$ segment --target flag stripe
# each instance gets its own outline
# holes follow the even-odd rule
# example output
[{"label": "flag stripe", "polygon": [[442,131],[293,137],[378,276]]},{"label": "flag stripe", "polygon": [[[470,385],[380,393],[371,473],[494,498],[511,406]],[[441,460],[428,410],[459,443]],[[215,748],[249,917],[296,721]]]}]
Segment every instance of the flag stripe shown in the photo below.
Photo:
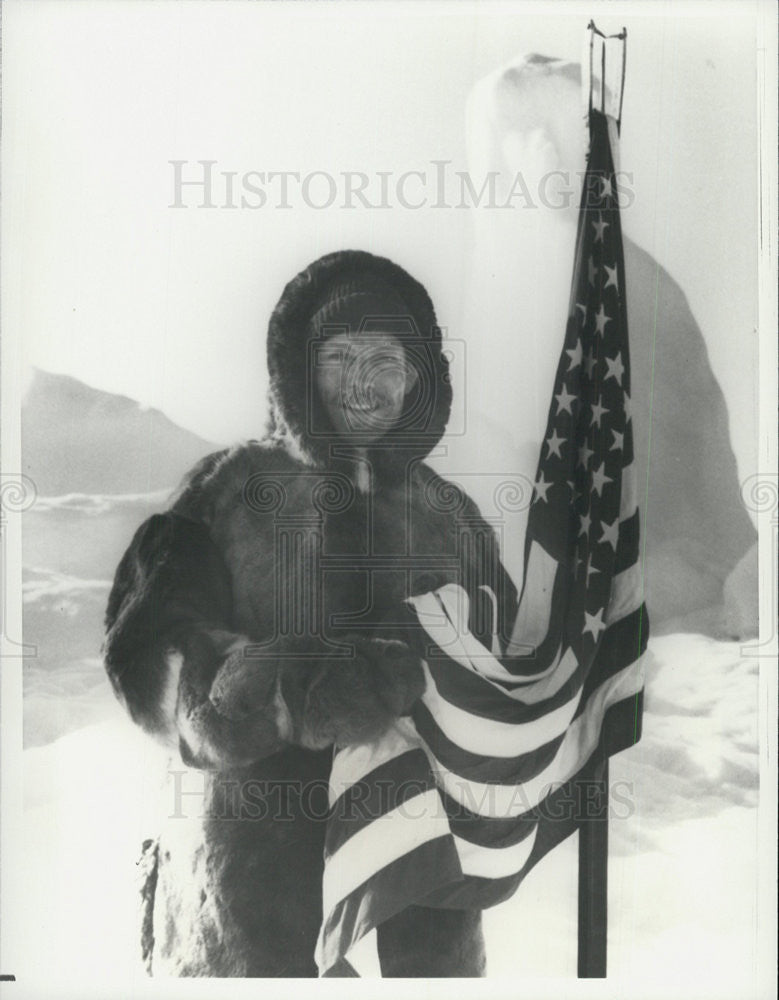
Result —
[{"label": "flag stripe", "polygon": [[516,844],[500,847],[485,847],[454,836],[454,840],[464,875],[496,879],[519,873],[526,864],[531,854],[535,841],[537,830],[534,829],[529,836]]},{"label": "flag stripe", "polygon": [[[612,623],[606,615],[606,626],[586,677],[581,701],[586,701],[593,684],[609,675],[611,671],[604,672],[604,663],[614,663],[614,669],[620,669],[644,651],[648,634],[646,610],[639,597],[633,595],[632,589],[624,601],[627,614]],[[582,639],[573,636],[572,645],[577,655],[583,658],[588,654],[584,652],[589,646],[592,657],[591,644],[589,635]],[[631,633],[631,627],[637,631]]]},{"label": "flag stripe", "polygon": [[440,884],[453,884],[463,878],[458,854],[450,835],[424,842],[380,868],[370,879],[370,892],[365,892],[363,886],[358,886],[331,908],[324,907],[325,917],[316,947],[316,961],[320,971],[334,965],[343,954],[347,957],[353,944],[367,932],[413,903],[420,903]]},{"label": "flag stripe", "polygon": [[[622,700],[609,707],[604,720],[601,738],[597,749],[571,780],[553,790],[536,811],[525,819],[524,824],[529,830],[537,830],[533,849],[526,865],[518,875],[496,880],[469,876],[451,886],[443,885],[425,898],[425,905],[432,906],[438,905],[483,908],[493,906],[510,898],[524,878],[551,849],[575,832],[585,811],[588,792],[592,779],[593,761],[615,754],[634,744],[640,735],[643,697],[639,694]],[[493,819],[481,823],[481,829],[508,828],[517,824],[515,819]]]},{"label": "flag stripe", "polygon": [[[533,750],[510,757],[498,757],[492,750],[482,753],[463,749],[462,745],[452,741],[436,723],[436,718],[429,707],[419,704],[414,709],[414,719],[418,731],[441,764],[460,775],[475,780],[508,784],[526,780],[533,772],[541,769],[554,754],[562,739],[562,731],[552,740]],[[607,629],[596,657],[597,670],[590,674],[582,692],[576,699],[579,703],[575,715],[580,715],[585,709],[595,681],[599,683],[613,676],[635,661],[646,649],[647,632],[641,641],[641,623],[647,612],[642,605],[628,616]]]},{"label": "flag stripe", "polygon": [[553,759],[563,737],[561,732],[557,737],[532,751],[511,757],[498,757],[476,753],[466,750],[448,738],[438,725],[426,706],[419,704],[414,707],[413,718],[420,734],[437,759],[450,770],[472,780],[492,783],[513,784],[527,780]]},{"label": "flag stripe", "polygon": [[[618,575],[640,560],[639,513],[636,509],[632,516],[620,521],[618,532],[618,540],[613,572]],[[610,544],[606,542],[601,544]]]},{"label": "flag stripe", "polygon": [[[538,820],[537,814],[530,809],[517,816],[505,817],[483,814],[495,812],[486,807],[480,812],[454,800],[441,790],[442,801],[448,817],[452,833],[461,839],[486,847],[501,847],[518,843],[534,833]],[[521,796],[521,790],[516,793]]]},{"label": "flag stripe", "polygon": [[375,769],[390,761],[406,754],[409,750],[420,746],[420,740],[413,726],[407,718],[399,718],[384,735],[382,739],[370,744],[356,744],[340,749],[334,756],[330,777],[329,804],[332,809],[338,797],[351,785],[361,781]]},{"label": "flag stripe", "polygon": [[[426,634],[435,644],[430,647],[423,645],[425,659],[430,663],[437,660],[452,661],[473,674],[498,680],[504,679],[511,680],[512,676],[499,661],[469,630],[470,604],[462,588],[441,587],[437,593],[421,595],[411,598],[408,603],[414,607]],[[453,589],[457,591],[457,596],[453,598],[449,592]]]},{"label": "flag stripe", "polygon": [[353,836],[382,816],[398,808],[407,800],[427,791],[435,785],[424,751],[414,748],[381,764],[356,781],[350,782],[331,807],[328,819],[325,844],[325,855],[326,859],[334,854]]},{"label": "flag stripe", "polygon": [[[626,435],[623,442],[622,451],[622,461],[626,468],[631,466],[634,461],[634,449],[633,436],[632,433],[630,435]],[[612,439],[609,446],[610,448],[614,448],[615,443]]]},{"label": "flag stripe", "polygon": [[515,892],[518,886],[533,864],[532,853],[522,872],[499,878],[486,878],[473,875],[465,876],[463,880],[449,885],[441,885],[437,890],[433,890],[423,901],[425,906],[467,909],[484,909],[498,904],[510,898]]},{"label": "flag stripe", "polygon": [[521,654],[526,646],[533,648],[540,646],[548,637],[554,588],[559,561],[550,554],[545,547],[533,541],[526,562],[524,579],[533,579],[533,586],[523,591],[516,622],[509,648],[509,653],[517,652]]},{"label": "flag stripe", "polygon": [[[495,815],[496,808],[487,801],[479,810],[475,804],[490,799],[491,789],[487,785],[482,796],[473,798],[473,809],[450,798],[442,790],[442,800],[448,815],[451,829],[457,836],[489,847],[516,842],[530,834],[538,822],[561,823],[581,814],[579,799],[571,790],[587,770],[587,765],[583,766],[572,779],[551,792],[538,806],[532,806],[522,787],[518,787],[513,799],[524,807],[518,815]],[[601,733],[601,749],[610,756],[633,744],[640,734],[641,693],[620,700],[607,709]],[[565,795],[560,794],[561,789],[567,790]]]},{"label": "flag stripe", "polygon": [[[548,712],[545,716],[529,721],[522,721],[521,725],[480,717],[464,710],[444,699],[436,687],[427,664],[423,664],[428,685],[422,699],[443,732],[451,739],[457,740],[462,748],[470,752],[499,757],[514,757],[532,752],[562,733],[573,718],[579,703],[578,692],[558,707]],[[505,707],[515,710],[520,717],[525,706],[512,702]]]},{"label": "flag stripe", "polygon": [[582,710],[592,693],[601,682],[622,671],[625,667],[635,663],[646,652],[648,637],[648,629],[643,626],[647,616],[645,606],[641,605],[629,615],[608,627],[603,635],[592,669],[584,682],[581,699]]},{"label": "flag stripe", "polygon": [[382,978],[382,972],[378,946],[378,931],[375,927],[355,942],[349,950],[349,964],[354,972],[361,978]]},{"label": "flag stripe", "polygon": [[533,643],[532,634],[525,631],[524,624],[531,612],[523,612],[523,605],[536,590],[535,584],[528,589],[528,566],[526,565],[523,589],[516,623],[512,633],[506,665],[512,675],[539,678],[548,668],[553,668],[559,655],[564,611],[569,600],[570,576],[568,569],[558,563],[551,588],[548,579],[549,566],[547,560],[551,559],[543,544],[533,540],[530,549],[530,559],[537,553],[544,553],[536,556],[537,565],[544,567],[542,593],[535,599],[535,614],[541,614],[539,606],[549,604],[547,618],[550,627],[545,638],[537,644]]},{"label": "flag stripe", "polygon": [[[527,682],[545,677],[554,672],[560,653],[560,643],[554,648],[550,637],[534,652],[526,645],[524,655],[509,656],[503,663],[470,632],[467,624],[469,617],[469,599],[462,587],[447,584],[436,592],[410,598],[408,602],[418,614],[420,623],[434,645],[421,644],[423,658],[430,664],[440,659],[453,661],[476,675],[501,683]],[[553,616],[560,617],[565,602],[565,590],[557,583],[553,599]]]},{"label": "flag stripe", "polygon": [[436,789],[431,789],[408,799],[395,809],[388,812],[355,833],[344,846],[329,857],[323,877],[323,900],[324,912],[329,912],[344,898],[376,872],[377,867],[383,868],[428,840],[449,835],[449,827]]},{"label": "flag stripe", "polygon": [[549,708],[556,707],[569,698],[580,683],[577,673],[578,663],[572,651],[568,650],[559,660],[556,669],[545,678],[531,684],[513,681],[511,685],[503,683],[499,684],[484,677],[464,673],[456,663],[444,658],[428,660],[428,668],[441,695],[452,703],[467,705],[473,714],[505,721],[530,721],[541,716]]},{"label": "flag stripe", "polygon": [[[638,486],[635,465],[632,463],[623,469],[621,477],[621,488],[619,512],[620,520],[631,518],[638,508]],[[626,440],[632,440],[632,433],[629,429],[625,433]]]},{"label": "flag stripe", "polygon": [[573,676],[580,670],[580,665],[573,650],[569,647],[560,658],[554,672],[534,683],[509,692],[510,696],[529,704],[536,704],[547,699],[552,699],[565,685],[577,683]]},{"label": "flag stripe", "polygon": [[643,567],[639,562],[616,575],[612,581],[611,598],[605,617],[606,624],[612,624],[632,614],[643,605]]},{"label": "flag stripe", "polygon": [[599,686],[592,694],[582,713],[571,724],[552,763],[523,785],[525,801],[517,802],[514,797],[516,789],[506,786],[472,782],[448,770],[429,753],[430,764],[437,781],[450,798],[471,808],[475,805],[492,810],[485,815],[518,816],[528,811],[526,807],[535,808],[555,783],[566,781],[576,772],[577,764],[595,749],[606,709],[617,701],[639,692],[643,686],[643,671],[638,664],[632,664]]}]

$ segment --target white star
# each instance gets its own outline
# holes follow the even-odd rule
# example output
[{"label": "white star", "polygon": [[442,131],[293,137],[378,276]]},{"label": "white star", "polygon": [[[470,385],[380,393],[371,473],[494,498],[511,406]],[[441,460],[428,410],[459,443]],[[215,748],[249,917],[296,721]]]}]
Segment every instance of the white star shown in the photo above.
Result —
[{"label": "white star", "polygon": [[595,453],[587,445],[586,441],[578,448],[578,464],[586,468],[590,458]]},{"label": "white star", "polygon": [[547,503],[547,498],[546,494],[553,484],[553,483],[544,481],[543,471],[539,478],[534,484],[536,493],[535,500],[541,500]]},{"label": "white star", "polygon": [[560,446],[565,443],[567,439],[559,437],[558,438],[556,429],[553,429],[553,432],[549,439],[545,439],[549,449],[548,458],[552,456],[553,454],[561,458]]},{"label": "white star", "polygon": [[579,568],[583,561],[582,557],[576,553],[574,560],[574,565],[573,569],[574,577],[578,576],[578,572]]},{"label": "white star", "polygon": [[595,264],[592,255],[588,259],[588,283],[594,285],[595,283],[595,278],[597,275],[597,268]]},{"label": "white star", "polygon": [[597,362],[595,356],[594,347],[586,353],[584,360],[584,366],[588,377],[591,377],[594,368]]},{"label": "white star", "polygon": [[583,534],[588,537],[591,524],[591,518],[590,514],[579,514],[580,523],[579,536]]},{"label": "white star", "polygon": [[600,573],[600,570],[592,566],[592,554],[590,554],[588,558],[587,565],[587,582],[589,581],[589,577],[593,574]]},{"label": "white star", "polygon": [[612,429],[612,433],[614,437],[614,442],[609,450],[623,450],[624,445],[623,444],[624,434]]},{"label": "white star", "polygon": [[609,287],[613,286],[618,292],[618,285],[617,270],[616,266],[612,268],[607,265],[604,265],[606,271],[608,275],[608,279],[604,287],[604,290]]},{"label": "white star", "polygon": [[601,419],[604,414],[609,412],[609,410],[601,405],[601,397],[599,397],[598,402],[594,404],[591,404],[592,412],[591,425],[601,426]]},{"label": "white star", "polygon": [[586,322],[587,308],[585,304],[576,303],[576,308],[582,310],[582,314],[581,321],[583,325]]},{"label": "white star", "polygon": [[626,392],[624,395],[624,409],[626,417],[626,423],[632,419],[632,404],[630,396]]},{"label": "white star", "polygon": [[582,358],[582,345],[581,340],[577,340],[575,347],[572,349],[566,349],[566,353],[570,356],[570,359],[568,371],[570,372],[574,368],[581,364]]},{"label": "white star", "polygon": [[562,412],[567,412],[573,416],[571,405],[576,399],[576,395],[568,393],[567,388],[563,383],[561,393],[555,395],[558,405],[557,416]]},{"label": "white star", "polygon": [[620,386],[622,385],[622,379],[625,369],[621,359],[621,354],[619,351],[614,359],[606,358],[605,359],[608,369],[604,379],[604,383],[609,377],[614,377]]},{"label": "white star", "polygon": [[593,221],[592,224],[595,230],[594,242],[603,242],[605,229],[610,224],[602,220],[601,213],[598,213],[598,221]]},{"label": "white star", "polygon": [[601,523],[602,535],[599,540],[602,544],[607,542],[613,546],[616,553],[618,542],[619,518],[617,515],[612,524],[608,524],[604,521]]},{"label": "white star", "polygon": [[602,495],[602,489],[607,482],[614,482],[611,478],[606,476],[603,470],[605,463],[601,463],[598,469],[592,471],[593,490],[596,491],[599,497]]},{"label": "white star", "polygon": [[613,197],[613,192],[611,184],[611,177],[604,177],[600,179],[603,186],[602,190],[600,193],[601,198],[609,197]]},{"label": "white star", "polygon": [[596,315],[596,333],[604,336],[605,330],[605,324],[612,319],[605,312],[603,303],[601,302],[599,311]]},{"label": "white star", "polygon": [[597,642],[601,631],[605,630],[606,626],[603,621],[603,609],[601,609],[594,615],[590,615],[585,610],[585,624],[583,630],[583,634],[589,632],[591,633],[594,641]]}]

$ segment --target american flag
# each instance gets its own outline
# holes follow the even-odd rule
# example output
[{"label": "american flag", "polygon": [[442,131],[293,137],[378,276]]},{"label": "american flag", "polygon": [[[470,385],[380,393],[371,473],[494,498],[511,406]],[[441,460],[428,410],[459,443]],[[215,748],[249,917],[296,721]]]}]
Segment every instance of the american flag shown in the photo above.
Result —
[{"label": "american flag", "polygon": [[419,636],[428,686],[410,717],[402,720],[378,743],[336,750],[331,775],[323,892],[324,918],[317,947],[317,962],[323,975],[345,959],[358,968],[378,925],[408,905],[485,908],[507,899],[542,856],[576,828],[584,804],[577,798],[578,780],[591,773],[595,763],[639,740],[642,708],[643,664],[648,635],[639,546],[639,516],[633,449],[625,276],[617,188],[612,150],[617,138],[614,119],[591,110],[588,162],[580,209],[568,323],[536,475],[526,536],[524,582],[514,623],[495,622],[492,639],[476,638],[475,611],[485,588],[450,585],[408,601],[409,634]]}]

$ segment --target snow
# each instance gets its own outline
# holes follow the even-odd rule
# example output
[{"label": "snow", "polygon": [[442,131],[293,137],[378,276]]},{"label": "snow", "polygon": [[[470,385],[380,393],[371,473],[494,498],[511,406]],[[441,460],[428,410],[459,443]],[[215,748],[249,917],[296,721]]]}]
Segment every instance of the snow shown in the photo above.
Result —
[{"label": "snow", "polygon": [[40,567],[29,567],[29,575],[37,578],[25,580],[22,585],[23,599],[25,603],[32,603],[50,597],[65,597],[68,607],[77,608],[75,600],[67,600],[72,596],[79,596],[88,591],[98,591],[102,597],[106,597],[111,585],[111,581],[105,580],[82,579],[72,575]]},{"label": "snow", "polygon": [[[636,747],[612,759],[609,888],[609,977],[622,982],[629,996],[641,982],[650,996],[669,995],[718,995],[729,983],[738,982],[738,990],[729,996],[749,997],[748,978],[756,966],[757,914],[756,855],[758,789],[757,662],[741,657],[739,646],[692,634],[675,634],[650,641],[643,737]],[[492,974],[545,975],[552,969],[574,977],[576,973],[576,843],[572,837],[532,872],[514,898],[486,914]]]},{"label": "snow", "polygon": [[35,502],[37,513],[45,513],[58,510],[74,511],[92,514],[101,514],[113,509],[117,504],[126,503],[163,504],[170,494],[170,488],[151,492],[117,493],[92,493],[74,492],[53,496],[36,496]]},{"label": "snow", "polygon": [[[739,646],[692,634],[678,634],[651,640],[643,737],[636,747],[612,759],[609,890],[609,980],[624,996],[755,996],[750,979],[756,967],[758,754],[756,661],[741,656]],[[120,984],[125,996],[142,989],[145,977],[137,956],[137,860],[143,838],[155,835],[155,818],[165,806],[166,752],[116,711],[99,722],[24,752],[23,905],[19,907],[18,952],[5,958],[20,982],[46,983],[47,995],[56,995],[52,984]],[[527,979],[576,976],[576,843],[573,837],[541,862],[512,899],[485,914],[490,976]],[[45,962],[41,961],[40,940],[46,940]]]}]

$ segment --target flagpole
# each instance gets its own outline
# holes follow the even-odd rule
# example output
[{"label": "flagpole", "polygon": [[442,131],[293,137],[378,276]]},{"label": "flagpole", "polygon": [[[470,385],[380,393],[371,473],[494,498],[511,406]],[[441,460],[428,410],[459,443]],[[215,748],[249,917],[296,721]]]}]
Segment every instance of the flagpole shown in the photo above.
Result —
[{"label": "flagpole", "polygon": [[[593,779],[594,797],[585,796],[586,816],[579,821],[578,844],[578,941],[577,972],[578,978],[605,978],[607,974],[608,888],[608,844],[609,772],[608,755],[595,765]],[[621,123],[625,76],[626,27],[617,35],[607,36],[597,28],[591,19],[587,29],[590,33],[589,98],[589,111],[592,115],[594,38],[597,33],[601,40],[601,114],[606,112],[606,42],[608,38],[617,38],[622,40],[622,59],[617,130],[619,134]]]},{"label": "flagpole", "polygon": [[606,114],[605,100],[606,52],[606,43],[610,40],[615,39],[622,42],[621,76],[618,109],[616,120],[618,131],[621,124],[625,81],[626,59],[626,48],[627,30],[624,26],[621,31],[615,34],[607,35],[598,29],[592,19],[586,29],[589,33],[589,92],[588,109],[591,113],[593,106],[593,92],[594,44],[596,35],[601,41],[601,113]]},{"label": "flagpole", "polygon": [[586,819],[579,824],[578,845],[579,868],[578,887],[578,978],[605,978],[607,973],[608,820],[609,800],[608,775],[609,769],[606,756],[596,767],[593,779],[593,795],[584,796],[587,809]]},{"label": "flagpole", "polygon": [[619,36],[622,40],[622,67],[620,89],[619,109],[618,113],[617,126],[618,134],[621,130],[622,113],[625,81],[626,63],[626,48],[627,30],[624,26]]}]

